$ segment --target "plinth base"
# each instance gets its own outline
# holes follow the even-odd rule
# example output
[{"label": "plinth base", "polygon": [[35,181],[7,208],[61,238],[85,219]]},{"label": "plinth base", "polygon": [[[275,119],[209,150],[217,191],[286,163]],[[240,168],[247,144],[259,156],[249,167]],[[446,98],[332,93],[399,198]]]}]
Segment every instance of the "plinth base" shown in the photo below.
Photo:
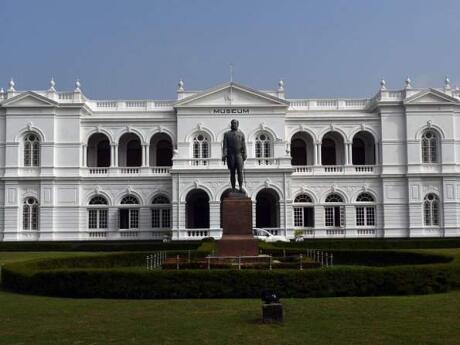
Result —
[{"label": "plinth base", "polygon": [[251,235],[224,235],[217,243],[217,256],[258,256],[258,251],[257,240]]},{"label": "plinth base", "polygon": [[281,303],[273,303],[269,304],[264,304],[262,308],[263,319],[263,323],[279,323],[283,322],[284,319],[283,308]]}]

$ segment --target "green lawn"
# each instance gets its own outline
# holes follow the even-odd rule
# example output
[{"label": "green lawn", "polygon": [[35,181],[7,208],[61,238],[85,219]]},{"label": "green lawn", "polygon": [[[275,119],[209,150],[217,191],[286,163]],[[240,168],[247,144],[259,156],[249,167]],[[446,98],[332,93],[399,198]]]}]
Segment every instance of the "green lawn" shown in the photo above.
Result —
[{"label": "green lawn", "polygon": [[[261,323],[261,302],[257,300],[118,300],[54,298],[22,295],[0,290],[0,344],[179,344],[183,345],[200,344],[303,344],[359,344],[373,345],[384,344],[438,344],[447,345],[460,343],[460,290],[444,294],[419,296],[303,299],[284,299],[286,319],[284,325],[265,325]],[[44,256],[75,255],[75,253],[0,253],[0,263]],[[445,252],[451,251],[456,254],[459,250],[446,249]]]}]

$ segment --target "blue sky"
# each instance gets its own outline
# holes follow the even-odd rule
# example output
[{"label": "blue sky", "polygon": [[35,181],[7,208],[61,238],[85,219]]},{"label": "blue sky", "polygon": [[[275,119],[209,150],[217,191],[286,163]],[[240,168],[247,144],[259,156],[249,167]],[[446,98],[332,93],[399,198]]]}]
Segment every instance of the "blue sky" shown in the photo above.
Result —
[{"label": "blue sky", "polygon": [[394,1],[390,0],[342,1],[239,0],[227,1],[210,0],[120,1],[85,0],[73,1],[41,1],[0,0],[0,86],[6,87],[10,77],[14,77],[18,89],[46,89],[51,76],[55,77],[57,90],[73,90],[74,80],[79,76],[85,94],[90,98],[135,98],[174,99],[179,77],[184,79],[186,89],[203,89],[229,80],[229,63],[234,63],[234,79],[242,84],[261,89],[275,89],[280,78],[285,81],[287,97],[294,98],[333,97],[365,97],[374,95],[383,76],[389,88],[402,88],[406,76],[410,76],[416,86],[440,87],[446,74],[454,84],[460,84],[460,1]]}]

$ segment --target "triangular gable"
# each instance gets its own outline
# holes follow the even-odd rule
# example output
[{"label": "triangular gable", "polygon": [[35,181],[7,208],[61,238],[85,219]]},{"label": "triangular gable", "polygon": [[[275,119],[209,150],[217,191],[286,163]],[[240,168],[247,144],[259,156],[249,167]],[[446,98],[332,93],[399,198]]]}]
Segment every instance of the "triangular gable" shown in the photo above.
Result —
[{"label": "triangular gable", "polygon": [[256,107],[271,106],[286,107],[290,104],[286,100],[231,82],[204,91],[183,99],[175,103],[175,107],[202,107],[225,106],[247,106]]},{"label": "triangular gable", "polygon": [[404,102],[406,104],[441,104],[439,103],[446,104],[446,103],[453,104],[459,104],[459,100],[453,97],[448,95],[445,93],[435,89],[430,88],[430,89],[422,91],[411,96],[407,98]]},{"label": "triangular gable", "polygon": [[31,91],[26,91],[7,100],[2,103],[2,107],[53,107],[57,105],[57,102],[54,101],[35,92]]}]

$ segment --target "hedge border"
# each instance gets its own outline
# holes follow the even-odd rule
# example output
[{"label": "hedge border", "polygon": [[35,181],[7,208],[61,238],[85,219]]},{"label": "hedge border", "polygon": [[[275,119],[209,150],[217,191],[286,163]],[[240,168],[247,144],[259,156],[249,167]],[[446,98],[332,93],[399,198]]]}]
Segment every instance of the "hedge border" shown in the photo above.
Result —
[{"label": "hedge border", "polygon": [[[258,298],[263,290],[270,289],[275,290],[283,297],[316,297],[398,295],[435,293],[447,291],[456,285],[456,280],[459,275],[459,266],[450,264],[411,265],[386,267],[343,266],[306,270],[233,270],[160,270],[148,271],[141,268],[108,266],[104,268],[81,268],[82,261],[98,260],[104,262],[132,262],[132,255],[139,257],[144,253],[104,254],[98,256],[88,256],[65,258],[43,259],[7,264],[3,270],[3,286],[7,289],[19,292],[42,295],[66,297],[133,298]],[[55,269],[64,263],[71,267]]]}]

